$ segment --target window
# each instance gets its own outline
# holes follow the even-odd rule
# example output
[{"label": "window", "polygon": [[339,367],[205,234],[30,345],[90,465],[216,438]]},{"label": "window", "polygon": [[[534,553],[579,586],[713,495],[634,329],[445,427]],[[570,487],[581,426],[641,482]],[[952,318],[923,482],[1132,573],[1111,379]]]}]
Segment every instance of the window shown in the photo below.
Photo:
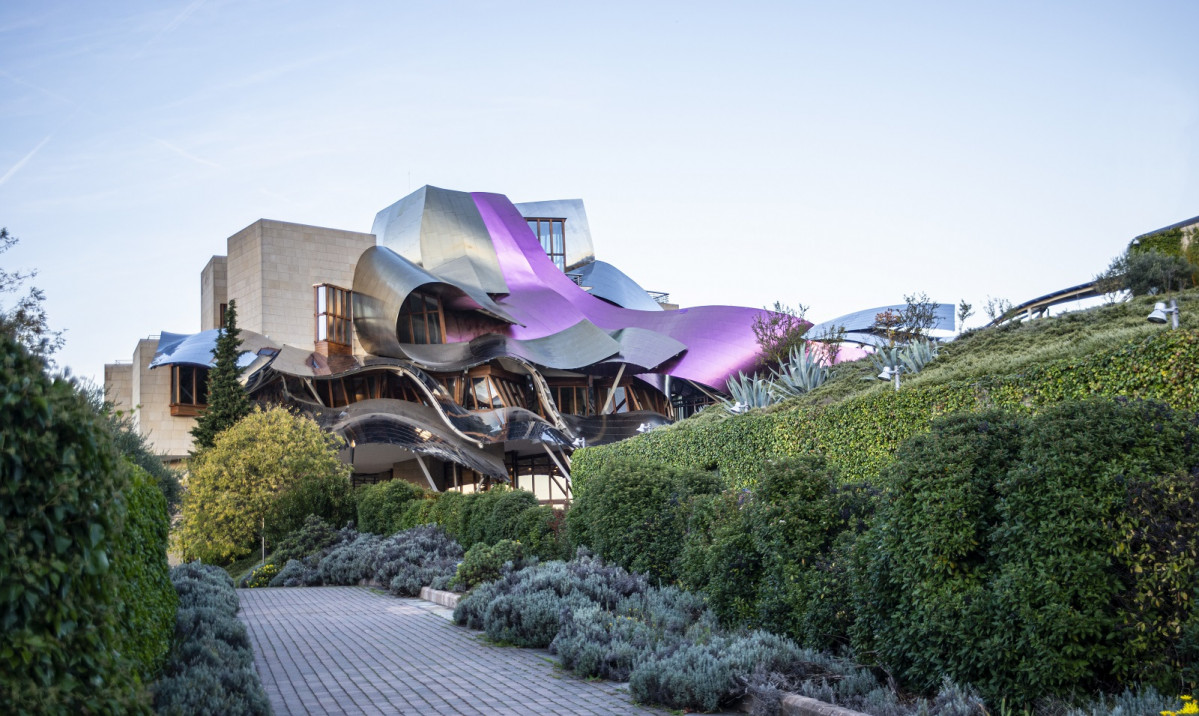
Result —
[{"label": "window", "polygon": [[558,268],[565,273],[566,267],[566,258],[564,232],[565,218],[526,218],[530,228],[538,239],[546,253]]},{"label": "window", "polygon": [[315,305],[315,341],[319,344],[333,344],[346,348],[352,347],[352,318],[351,291],[329,284],[314,285]]},{"label": "window", "polygon": [[396,329],[399,342],[411,344],[438,344],[443,342],[444,326],[441,303],[438,297],[413,291],[405,300],[401,307]]},{"label": "window", "polygon": [[171,366],[171,391],[170,402],[171,416],[195,416],[200,414],[207,405],[208,368],[199,366],[175,364]]},{"label": "window", "polygon": [[589,388],[585,385],[579,385],[573,386],[559,385],[551,387],[552,396],[560,414],[588,415],[594,412],[591,408],[589,398]]}]

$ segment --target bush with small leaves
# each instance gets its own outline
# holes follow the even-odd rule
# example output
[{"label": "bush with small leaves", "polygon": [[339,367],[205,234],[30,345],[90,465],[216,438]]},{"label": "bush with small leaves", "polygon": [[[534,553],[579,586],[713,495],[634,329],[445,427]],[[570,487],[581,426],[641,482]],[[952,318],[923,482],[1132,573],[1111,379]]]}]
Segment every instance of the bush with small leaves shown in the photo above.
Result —
[{"label": "bush with small leaves", "polygon": [[197,563],[188,563],[171,570],[171,579],[179,595],[180,607],[175,616],[175,633],[172,649],[161,678],[152,688],[155,710],[160,713],[219,713],[270,714],[270,706],[254,668],[250,642],[245,626],[236,616],[239,607],[232,581],[222,569]]},{"label": "bush with small leaves", "polygon": [[[47,376],[43,361],[28,352],[6,329],[0,331],[0,524],[4,533],[3,556],[0,560],[0,704],[5,712],[137,712],[148,708],[140,700],[136,672],[141,667],[122,658],[115,646],[121,643],[125,607],[120,603],[119,542],[127,511],[128,475],[102,419],[79,389],[68,379]],[[151,659],[156,648],[146,643],[143,654]],[[149,624],[157,617],[143,613]]]},{"label": "bush with small leaves", "polygon": [[382,538],[375,534],[359,533],[355,537],[337,545],[322,558],[318,566],[318,572],[323,584],[345,586],[356,585],[373,577],[372,563]]},{"label": "bush with small leaves", "polygon": [[443,586],[452,578],[463,555],[461,546],[436,525],[424,525],[399,532],[379,542],[370,564],[371,578],[378,583],[387,585],[392,593],[402,596],[418,596],[422,587],[436,585]]},{"label": "bush with small leaves", "polygon": [[398,531],[401,517],[409,502],[424,498],[425,490],[411,483],[401,480],[390,481],[369,485],[359,488],[357,499],[358,529],[364,532],[383,535],[388,535]]},{"label": "bush with small leaves", "polygon": [[277,543],[270,559],[277,564],[284,565],[292,559],[301,559],[338,543],[341,536],[338,530],[317,515],[309,515],[302,526],[289,534]]},{"label": "bush with small leaves", "polygon": [[565,559],[569,557],[569,548],[566,538],[565,511],[546,505],[527,508],[517,516],[514,529],[527,554],[544,561]]},{"label": "bush with small leaves", "polygon": [[591,478],[585,491],[579,494],[566,518],[571,542],[576,546],[587,546],[603,558],[632,571],[647,573],[654,578],[670,584],[677,581],[691,501],[695,496],[719,493],[722,486],[719,477],[704,471],[686,470],[639,459],[618,458],[608,462]]},{"label": "bush with small leaves", "polygon": [[316,554],[302,559],[290,559],[279,572],[271,580],[268,586],[273,587],[289,587],[316,586],[321,584],[319,568],[320,557]]},{"label": "bush with small leaves", "polygon": [[520,542],[509,540],[502,540],[493,545],[478,543],[468,550],[450,582],[452,588],[468,590],[481,583],[497,580],[507,571],[518,570],[524,567],[524,549]]},{"label": "bush with small leaves", "polygon": [[662,647],[652,658],[642,661],[629,676],[630,690],[636,700],[670,707],[713,711],[722,704],[744,695],[746,678],[757,669],[767,672],[785,672],[801,659],[801,650],[788,639],[756,630],[744,636],[715,636],[703,643],[687,641]]}]

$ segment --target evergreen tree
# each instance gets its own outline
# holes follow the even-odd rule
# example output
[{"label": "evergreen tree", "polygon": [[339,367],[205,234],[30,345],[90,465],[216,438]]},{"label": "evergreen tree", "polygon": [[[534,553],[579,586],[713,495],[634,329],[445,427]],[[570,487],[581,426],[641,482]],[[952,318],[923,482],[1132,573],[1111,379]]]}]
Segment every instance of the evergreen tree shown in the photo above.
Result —
[{"label": "evergreen tree", "polygon": [[251,405],[239,379],[244,369],[238,366],[241,343],[237,326],[235,301],[230,301],[227,307],[224,324],[213,351],[214,363],[209,373],[207,407],[191,432],[194,439],[193,454],[213,446],[215,437],[251,412]]}]

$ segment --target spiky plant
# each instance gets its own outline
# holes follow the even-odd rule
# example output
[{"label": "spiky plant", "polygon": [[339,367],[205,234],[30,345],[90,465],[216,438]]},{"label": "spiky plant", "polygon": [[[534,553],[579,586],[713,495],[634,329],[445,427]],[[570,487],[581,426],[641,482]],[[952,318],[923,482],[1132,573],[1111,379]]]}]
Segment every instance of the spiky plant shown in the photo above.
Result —
[{"label": "spiky plant", "polygon": [[907,345],[900,354],[900,358],[907,373],[912,374],[919,372],[936,358],[938,354],[937,344],[927,339],[919,339]]},{"label": "spiky plant", "polygon": [[814,390],[828,379],[830,370],[823,360],[807,345],[791,349],[788,360],[782,363],[777,371],[772,372],[774,390],[783,398],[793,397]]},{"label": "spiky plant", "polygon": [[754,375],[748,376],[740,372],[737,379],[730,379],[727,383],[727,388],[732,400],[722,398],[722,403],[726,411],[732,414],[739,414],[754,408],[764,407],[779,402],[781,398],[771,381]]}]

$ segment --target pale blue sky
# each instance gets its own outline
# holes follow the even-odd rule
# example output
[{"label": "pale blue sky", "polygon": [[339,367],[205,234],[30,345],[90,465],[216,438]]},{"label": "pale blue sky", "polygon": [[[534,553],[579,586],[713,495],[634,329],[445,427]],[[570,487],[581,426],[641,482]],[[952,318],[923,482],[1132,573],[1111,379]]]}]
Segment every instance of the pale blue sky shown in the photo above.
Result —
[{"label": "pale blue sky", "polygon": [[104,362],[129,358],[138,336],[199,330],[199,271],[230,235],[260,217],[369,232],[375,212],[421,185],[504,193],[515,201],[581,197],[586,201],[598,256],[684,305],[805,303],[816,322],[924,290],[939,301],[983,303],[988,295],[1019,301],[1088,280],[1137,234],[1199,214],[1199,2],[962,3],[332,2],[289,1],[10,2],[0,5],[0,222],[23,241],[0,260],[6,268],[38,268],[53,326],[68,330],[59,363],[99,380]]}]

